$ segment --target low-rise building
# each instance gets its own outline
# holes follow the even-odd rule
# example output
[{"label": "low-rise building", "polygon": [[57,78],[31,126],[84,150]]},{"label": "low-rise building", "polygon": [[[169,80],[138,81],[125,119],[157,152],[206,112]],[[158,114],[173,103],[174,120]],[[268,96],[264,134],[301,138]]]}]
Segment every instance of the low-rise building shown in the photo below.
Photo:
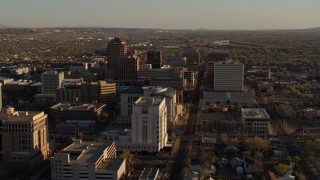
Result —
[{"label": "low-rise building", "polygon": [[82,129],[87,130],[94,127],[97,121],[101,120],[103,117],[103,113],[105,109],[106,105],[104,104],[75,104],[63,103],[59,103],[51,107],[50,112],[50,118],[51,122],[55,123],[56,129],[56,130],[63,131],[73,131],[77,129]]},{"label": "low-rise building", "polygon": [[65,148],[60,152],[56,153],[51,160],[51,179],[56,180],[89,179],[107,179],[118,180],[125,174],[126,170],[126,163],[125,159],[120,159],[116,158],[116,150],[114,141],[96,142],[83,142],[80,140],[75,140],[72,144]]},{"label": "low-rise building", "polygon": [[270,117],[264,108],[241,108],[242,116],[242,120],[245,131],[248,135],[265,135],[269,134],[270,122]]}]

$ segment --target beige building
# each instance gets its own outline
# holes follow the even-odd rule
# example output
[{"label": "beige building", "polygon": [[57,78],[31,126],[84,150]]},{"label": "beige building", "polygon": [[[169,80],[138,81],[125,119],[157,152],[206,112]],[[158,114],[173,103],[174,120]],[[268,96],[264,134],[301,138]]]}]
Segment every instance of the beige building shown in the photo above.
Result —
[{"label": "beige building", "polygon": [[267,135],[269,134],[270,122],[270,117],[264,108],[241,108],[242,116],[242,120],[245,131],[248,135]]},{"label": "beige building", "polygon": [[7,106],[2,109],[0,116],[0,164],[6,166],[12,165],[14,167],[28,169],[32,169],[48,157],[49,153],[48,135],[47,128],[47,116],[44,112],[28,111],[16,111],[11,107]]},{"label": "beige building", "polygon": [[116,150],[114,141],[102,142],[83,142],[80,140],[75,140],[72,144],[65,148],[60,152],[55,154],[51,161],[51,178],[54,180],[60,180],[87,179],[91,180],[98,179],[108,179],[117,180],[121,178],[126,172],[126,163],[125,159],[120,159],[116,158]]},{"label": "beige building", "polygon": [[85,102],[94,102],[107,104],[106,105],[107,108],[111,108],[115,107],[116,103],[116,84],[114,83],[109,83],[105,81],[100,81],[96,82],[86,83],[82,85],[82,101]]}]

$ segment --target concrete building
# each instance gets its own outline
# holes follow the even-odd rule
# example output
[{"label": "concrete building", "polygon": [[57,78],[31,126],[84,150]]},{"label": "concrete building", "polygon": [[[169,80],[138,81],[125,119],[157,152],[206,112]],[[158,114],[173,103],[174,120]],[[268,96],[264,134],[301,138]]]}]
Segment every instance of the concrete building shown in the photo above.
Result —
[{"label": "concrete building", "polygon": [[119,63],[120,57],[125,55],[127,52],[127,46],[126,42],[125,42],[118,37],[116,37],[108,43],[107,48],[108,54],[106,78],[111,78],[118,79],[119,77]]},{"label": "concrete building", "polygon": [[127,127],[131,127],[131,122],[132,108],[134,104],[139,98],[143,96],[148,97],[164,97],[166,100],[167,112],[167,116],[168,126],[174,124],[176,119],[177,119],[177,97],[176,92],[175,90],[171,88],[161,87],[149,86],[145,86],[147,87],[139,88],[132,88],[122,87],[117,91],[120,95],[120,116],[118,116],[116,124]]},{"label": "concrete building", "polygon": [[204,96],[205,102],[212,103],[220,102],[221,103],[237,103],[242,104],[253,103],[254,99],[254,91],[250,90],[244,90],[243,83],[244,85],[244,65],[238,61],[234,61],[230,59],[226,59],[228,60],[216,62],[214,65],[213,87],[213,91],[205,91]]},{"label": "concrete building", "polygon": [[58,102],[62,102],[62,103],[66,102],[73,103],[82,102],[82,96],[81,85],[69,85],[59,88],[56,89],[56,101]]},{"label": "concrete building", "polygon": [[166,102],[167,110],[167,122],[168,126],[174,124],[176,119],[177,119],[177,95],[175,90],[171,88],[163,87],[149,86],[145,86],[147,87],[143,87],[144,94],[142,94],[146,97],[158,97],[165,98]]},{"label": "concrete building", "polygon": [[175,90],[180,91],[184,90],[186,86],[186,82],[184,78],[184,68],[180,67],[178,67],[174,68],[168,65],[166,65],[159,69],[152,69],[151,74],[151,86],[162,86],[174,88]]},{"label": "concrete building", "polygon": [[225,59],[229,57],[229,55],[228,51],[222,50],[216,50],[209,52],[209,53],[207,57],[206,67],[205,76],[205,80],[207,88],[213,88],[214,84],[214,66],[217,61],[225,60]]},{"label": "concrete building", "polygon": [[85,102],[93,102],[102,103],[106,104],[107,109],[114,108],[116,104],[116,84],[114,83],[109,83],[105,81],[97,81],[99,82],[84,83],[81,88],[82,94],[82,101]]},{"label": "concrete building", "polygon": [[138,79],[138,72],[140,67],[138,58],[131,52],[129,50],[125,55],[120,57],[120,62],[119,67],[120,67],[119,71],[120,71],[119,81],[122,83],[127,83],[131,84],[137,81]]},{"label": "concrete building", "polygon": [[184,73],[184,77],[186,81],[186,88],[189,90],[195,89],[194,88],[196,84],[196,73],[193,71],[189,71],[185,70]]},{"label": "concrete building", "polygon": [[184,67],[186,66],[187,58],[182,56],[168,56],[165,60],[165,64],[168,65],[172,66],[173,67]]},{"label": "concrete building", "polygon": [[64,74],[63,72],[51,71],[47,71],[41,74],[41,78],[42,86],[41,85],[42,94],[54,94],[55,96],[56,90],[56,89],[61,87],[63,79],[64,79]]},{"label": "concrete building", "polygon": [[3,169],[10,166],[18,168],[28,169],[32,169],[38,165],[49,156],[49,150],[47,126],[47,116],[44,112],[28,111],[15,111],[11,106],[7,106],[2,109],[0,116],[0,163]]},{"label": "concrete building", "polygon": [[126,163],[125,159],[120,159],[116,158],[116,150],[114,142],[83,142],[80,140],[75,140],[72,144],[65,148],[60,152],[55,154],[51,161],[51,178],[54,180],[61,180],[84,179],[94,180],[97,179],[108,179],[117,180],[121,178],[126,172]]},{"label": "concrete building", "polygon": [[243,91],[244,75],[244,64],[237,61],[234,61],[230,59],[228,59],[224,61],[216,62],[214,65],[214,91]]},{"label": "concrete building", "polygon": [[123,131],[116,131],[114,130],[103,132],[101,137],[105,140],[116,140],[117,151],[121,151],[128,150],[134,152],[140,152],[144,151],[151,152],[158,152],[162,149],[167,145],[168,138],[167,127],[167,111],[166,102],[165,98],[161,97],[147,97],[143,96],[138,99],[133,105],[132,110],[132,118],[131,116],[132,124],[132,129],[126,129]]},{"label": "concrete building", "polygon": [[136,151],[142,151],[157,152],[164,148],[167,143],[168,139],[167,128],[167,109],[166,104],[164,98],[154,97],[140,97],[135,103],[133,107],[132,118],[132,146],[133,144]]},{"label": "concrete building", "polygon": [[62,103],[58,103],[50,108],[50,119],[58,121],[75,120],[92,120],[96,121],[101,120],[103,111],[105,110],[105,104],[82,104],[77,103],[77,104]]},{"label": "concrete building", "polygon": [[152,64],[144,64],[140,65],[140,67],[138,73],[138,78],[139,80],[143,80],[150,79],[151,78],[151,74]]},{"label": "concrete building", "polygon": [[161,68],[163,65],[163,60],[162,51],[148,51],[147,54],[147,64],[152,64],[152,68],[154,69]]},{"label": "concrete building", "polygon": [[186,64],[188,65],[194,63],[200,64],[200,56],[201,58],[200,52],[199,50],[195,50],[195,49],[190,48],[185,50],[184,51],[182,55],[182,56],[186,57]]},{"label": "concrete building", "polygon": [[242,116],[242,120],[245,131],[248,135],[267,135],[269,134],[270,124],[270,117],[264,108],[241,108]]}]

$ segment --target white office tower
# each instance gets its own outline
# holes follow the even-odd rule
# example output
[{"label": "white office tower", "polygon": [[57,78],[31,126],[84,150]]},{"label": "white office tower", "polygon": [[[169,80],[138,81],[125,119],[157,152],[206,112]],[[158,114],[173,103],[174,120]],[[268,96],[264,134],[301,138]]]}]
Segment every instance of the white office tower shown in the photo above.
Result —
[{"label": "white office tower", "polygon": [[228,59],[225,61],[221,61],[214,64],[214,91],[243,91],[244,73],[244,64],[239,62],[240,61],[233,61],[232,59]]},{"label": "white office tower", "polygon": [[47,71],[41,74],[41,86],[42,94],[56,94],[56,90],[57,88],[61,88],[61,85],[64,78],[64,74],[63,72],[51,71]]},{"label": "white office tower", "polygon": [[166,144],[168,139],[167,130],[167,111],[166,102],[165,98],[161,97],[141,97],[133,104],[132,121],[132,143],[135,147],[136,151],[142,151],[157,152],[161,150]]}]

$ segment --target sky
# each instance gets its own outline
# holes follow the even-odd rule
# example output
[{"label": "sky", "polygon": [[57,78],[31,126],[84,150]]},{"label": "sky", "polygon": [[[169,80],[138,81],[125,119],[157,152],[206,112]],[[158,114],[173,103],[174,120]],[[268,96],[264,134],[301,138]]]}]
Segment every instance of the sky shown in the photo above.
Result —
[{"label": "sky", "polygon": [[0,24],[5,25],[19,27],[64,27],[79,26],[100,27],[133,28],[150,28],[173,29],[202,29],[225,30],[244,30],[267,29],[298,29],[320,27],[320,0],[0,0]]}]

